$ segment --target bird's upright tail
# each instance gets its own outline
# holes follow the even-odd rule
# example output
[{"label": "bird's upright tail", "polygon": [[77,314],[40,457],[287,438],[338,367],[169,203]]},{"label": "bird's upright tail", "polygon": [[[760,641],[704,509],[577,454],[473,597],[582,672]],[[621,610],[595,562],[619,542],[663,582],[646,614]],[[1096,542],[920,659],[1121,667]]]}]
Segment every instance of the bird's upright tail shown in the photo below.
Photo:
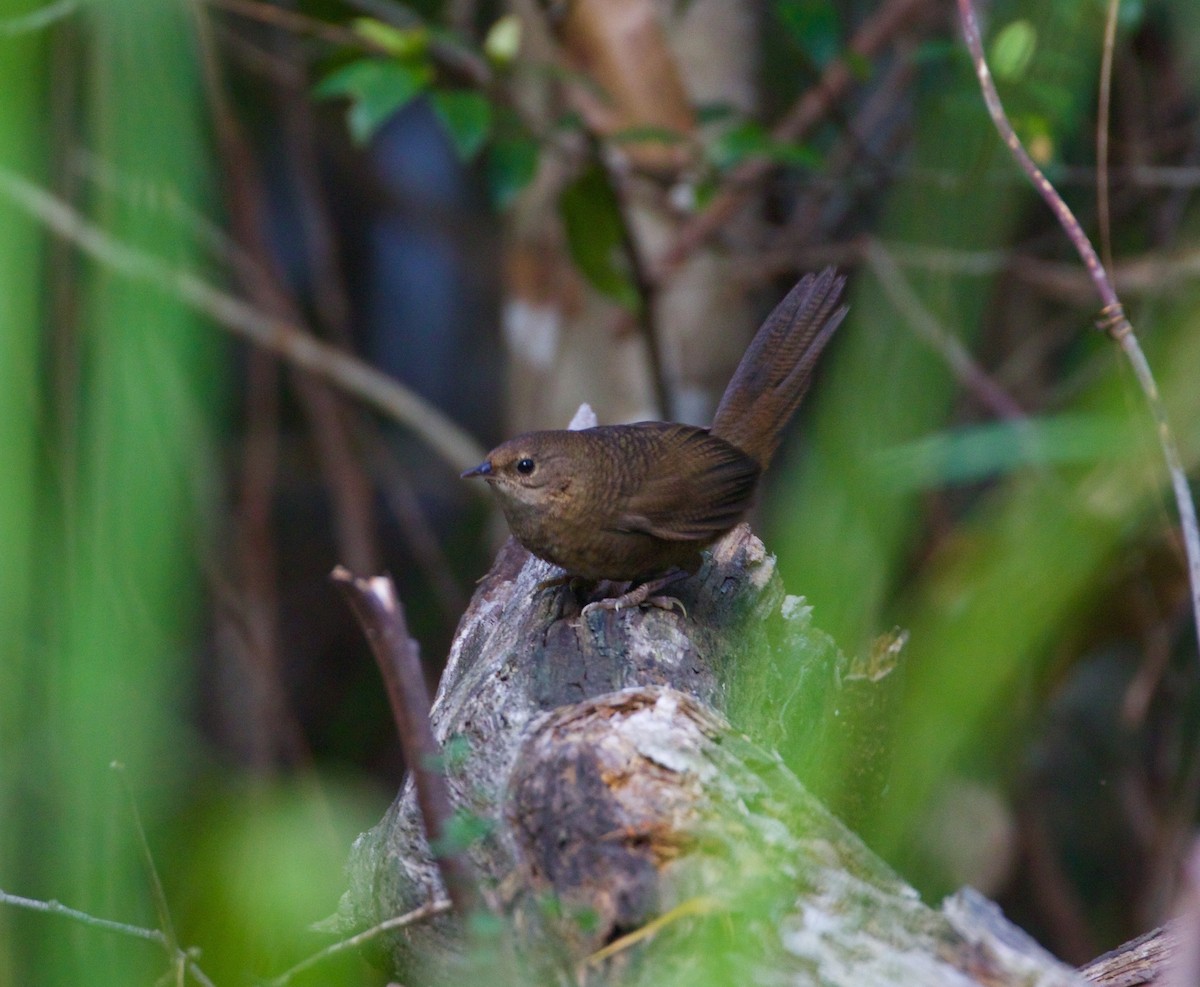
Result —
[{"label": "bird's upright tail", "polygon": [[765,469],[777,449],[786,426],[807,391],[815,363],[847,312],[847,306],[838,306],[846,278],[828,267],[820,275],[806,274],[771,313],[755,335],[732,378],[715,413],[711,432],[747,452]]}]

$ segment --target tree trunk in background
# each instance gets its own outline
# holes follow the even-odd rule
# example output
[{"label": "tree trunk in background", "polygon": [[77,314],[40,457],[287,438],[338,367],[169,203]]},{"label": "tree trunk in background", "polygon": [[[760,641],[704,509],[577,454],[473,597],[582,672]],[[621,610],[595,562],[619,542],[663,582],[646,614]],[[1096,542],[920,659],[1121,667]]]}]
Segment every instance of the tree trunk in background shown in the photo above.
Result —
[{"label": "tree trunk in background", "polygon": [[[534,427],[563,427],[581,401],[592,402],[602,423],[666,417],[706,425],[753,329],[754,314],[733,277],[727,255],[719,246],[700,248],[666,284],[650,293],[652,323],[670,407],[659,407],[652,352],[634,314],[598,293],[573,267],[558,209],[559,194],[583,169],[589,139],[576,132],[543,153],[538,176],[510,214],[507,235],[505,335],[510,354],[510,427],[514,432]],[[533,0],[516,0],[532,61],[561,65],[595,84],[566,89],[546,76],[526,88],[524,107],[549,128],[565,111],[578,111],[596,140],[615,185],[639,257],[650,266],[673,238],[686,215],[674,203],[692,195],[690,166],[696,133],[694,106],[720,101],[748,114],[755,106],[756,15],[752,4],[727,0],[696,0],[683,4],[662,0],[578,0],[552,29]],[[635,128],[671,131],[685,139],[681,143],[605,141]],[[751,222],[744,216],[731,226],[731,235]]]}]

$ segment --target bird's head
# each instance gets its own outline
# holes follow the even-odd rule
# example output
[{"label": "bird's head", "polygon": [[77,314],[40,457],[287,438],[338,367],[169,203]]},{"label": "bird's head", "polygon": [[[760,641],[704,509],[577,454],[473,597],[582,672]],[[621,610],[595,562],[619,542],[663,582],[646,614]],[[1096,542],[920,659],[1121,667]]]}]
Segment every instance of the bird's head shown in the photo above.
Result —
[{"label": "bird's head", "polygon": [[481,464],[461,474],[464,479],[480,477],[493,488],[507,514],[512,509],[545,507],[561,497],[569,490],[578,474],[584,452],[580,449],[579,432],[542,431],[527,433],[507,441],[492,450]]}]

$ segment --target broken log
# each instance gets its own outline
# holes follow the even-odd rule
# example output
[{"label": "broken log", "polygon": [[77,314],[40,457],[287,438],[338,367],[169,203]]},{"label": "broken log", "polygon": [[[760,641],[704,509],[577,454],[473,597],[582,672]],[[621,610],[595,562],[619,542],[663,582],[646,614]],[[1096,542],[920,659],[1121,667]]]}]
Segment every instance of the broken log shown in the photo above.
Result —
[{"label": "broken log", "polygon": [[[591,970],[616,983],[651,981],[663,972],[704,982],[718,956],[722,973],[746,982],[847,985],[1081,984],[1082,980],[1003,918],[998,908],[969,890],[931,908],[813,796],[771,747],[783,727],[802,723],[814,757],[836,737],[847,704],[869,709],[888,668],[865,669],[844,657],[816,627],[803,600],[787,596],[763,546],[743,524],[716,545],[698,573],[676,588],[687,614],[652,608],[580,614],[581,603],[567,586],[543,587],[558,572],[510,540],[479,587],[458,629],[431,714],[468,853],[525,969],[546,973]],[[444,896],[409,782],[378,825],[355,841],[339,917],[345,929],[360,930]],[[391,933],[382,958],[398,974],[441,965],[459,946],[454,919],[443,916]],[[753,720],[758,729],[753,740],[738,728]]]}]

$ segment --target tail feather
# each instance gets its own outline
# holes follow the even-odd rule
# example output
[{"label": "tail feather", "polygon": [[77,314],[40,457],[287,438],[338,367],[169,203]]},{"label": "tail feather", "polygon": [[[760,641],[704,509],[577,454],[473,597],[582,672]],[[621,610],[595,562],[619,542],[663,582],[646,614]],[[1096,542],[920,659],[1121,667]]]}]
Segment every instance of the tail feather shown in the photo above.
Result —
[{"label": "tail feather", "polygon": [[714,416],[711,432],[750,454],[765,469],[777,449],[786,426],[807,391],[816,361],[847,313],[847,306],[838,307],[845,280],[830,267],[818,275],[806,274],[771,313],[755,335],[732,378]]}]

